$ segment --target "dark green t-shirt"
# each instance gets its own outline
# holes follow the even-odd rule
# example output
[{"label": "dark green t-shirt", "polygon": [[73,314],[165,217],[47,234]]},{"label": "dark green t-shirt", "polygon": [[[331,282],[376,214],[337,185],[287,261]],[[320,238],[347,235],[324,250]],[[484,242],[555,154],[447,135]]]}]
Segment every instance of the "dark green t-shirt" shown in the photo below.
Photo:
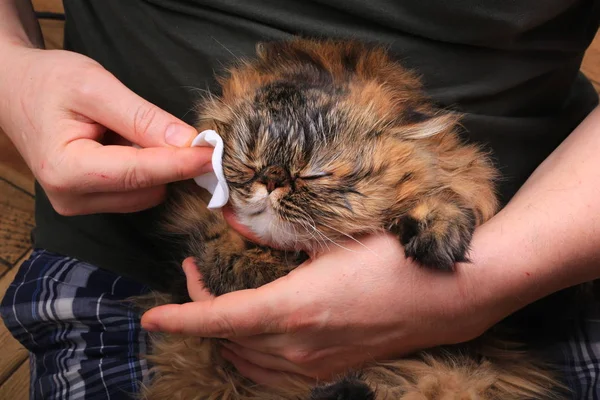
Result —
[{"label": "dark green t-shirt", "polygon": [[[441,105],[467,113],[464,122],[466,138],[489,146],[502,173],[501,191],[504,202],[510,198],[534,170],[597,104],[597,94],[578,70],[585,50],[593,38],[600,20],[600,2],[589,0],[486,0],[176,0],[64,0],[67,18],[65,46],[69,49],[89,56],[99,62],[132,90],[160,107],[189,122],[194,118],[188,111],[197,99],[195,88],[215,88],[214,74],[236,57],[253,54],[256,42],[300,35],[312,37],[354,38],[388,45],[392,53],[408,67],[417,70],[422,77],[428,94]],[[42,190],[38,186],[36,215],[35,246],[78,258],[135,279],[160,290],[169,281],[169,251],[159,249],[152,236],[159,209],[127,215],[104,215],[63,217],[54,212]]]}]

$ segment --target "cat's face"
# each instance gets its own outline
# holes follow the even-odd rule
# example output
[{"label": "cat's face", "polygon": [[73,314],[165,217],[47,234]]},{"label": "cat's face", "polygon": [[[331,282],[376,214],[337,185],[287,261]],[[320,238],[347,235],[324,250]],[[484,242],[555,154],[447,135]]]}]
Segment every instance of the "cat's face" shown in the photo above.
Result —
[{"label": "cat's face", "polygon": [[224,172],[230,188],[231,202],[241,222],[253,229],[264,240],[282,245],[297,245],[297,241],[326,243],[348,232],[347,221],[355,219],[355,214],[364,208],[365,197],[373,193],[361,193],[363,185],[373,176],[375,143],[371,140],[360,143],[348,143],[353,125],[348,123],[349,118],[341,98],[334,93],[327,93],[321,89],[282,81],[259,88],[252,102],[239,105],[236,116],[228,126],[224,126],[225,152],[223,162]]},{"label": "cat's face", "polygon": [[[404,85],[395,91],[385,87],[377,79],[365,80],[355,71],[346,71],[341,80],[325,65],[328,57],[337,62],[341,56],[324,55],[317,63],[317,54],[294,54],[278,62],[264,54],[258,62],[233,71],[231,77],[223,82],[224,94],[220,99],[210,99],[204,106],[204,118],[223,138],[225,147],[223,161],[224,173],[230,189],[230,201],[240,221],[269,243],[296,248],[327,247],[344,236],[381,229],[391,205],[401,203],[403,194],[398,190],[399,183],[403,185],[407,200],[419,189],[419,180],[426,180],[427,159],[418,156],[418,145],[406,138],[431,135],[434,130],[447,129],[448,121],[423,117],[429,111],[416,92],[412,98],[409,92],[415,88],[410,75],[404,75]],[[368,55],[365,50],[350,49],[364,54],[354,54],[355,62]],[[269,68],[260,64],[268,60]],[[398,101],[406,103],[399,108]]]}]

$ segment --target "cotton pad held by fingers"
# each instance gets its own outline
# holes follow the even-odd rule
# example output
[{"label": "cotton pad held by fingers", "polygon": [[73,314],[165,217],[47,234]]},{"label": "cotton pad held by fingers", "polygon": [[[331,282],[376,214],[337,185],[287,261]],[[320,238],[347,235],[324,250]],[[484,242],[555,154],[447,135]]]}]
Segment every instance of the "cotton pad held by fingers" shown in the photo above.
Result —
[{"label": "cotton pad held by fingers", "polygon": [[213,195],[208,205],[208,209],[217,209],[222,207],[228,202],[229,194],[228,187],[223,172],[222,162],[224,146],[222,138],[213,130],[206,130],[199,133],[197,137],[192,142],[191,147],[204,146],[210,146],[215,147],[212,156],[212,162],[213,172],[207,173],[193,179],[199,186],[207,190]]}]

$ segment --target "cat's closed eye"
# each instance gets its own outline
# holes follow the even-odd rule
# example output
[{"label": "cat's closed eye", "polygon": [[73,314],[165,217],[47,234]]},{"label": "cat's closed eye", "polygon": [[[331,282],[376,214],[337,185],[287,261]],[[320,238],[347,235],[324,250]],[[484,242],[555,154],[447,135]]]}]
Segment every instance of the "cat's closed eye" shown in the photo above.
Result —
[{"label": "cat's closed eye", "polygon": [[315,180],[331,176],[334,174],[331,172],[318,172],[320,173],[309,174],[311,175],[298,176],[298,179],[307,180]]}]

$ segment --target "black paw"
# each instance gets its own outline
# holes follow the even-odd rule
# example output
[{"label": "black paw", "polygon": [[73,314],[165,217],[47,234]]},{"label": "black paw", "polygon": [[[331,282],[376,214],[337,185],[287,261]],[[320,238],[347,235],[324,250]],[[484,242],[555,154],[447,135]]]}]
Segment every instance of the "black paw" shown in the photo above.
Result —
[{"label": "black paw", "polygon": [[406,256],[424,266],[446,271],[453,271],[456,262],[468,262],[467,256],[475,225],[475,219],[473,213],[466,210],[457,220],[424,220],[420,221],[410,216],[403,217],[400,222],[400,240],[404,247]]},{"label": "black paw", "polygon": [[311,393],[310,400],[375,400],[375,392],[362,381],[358,378],[346,377],[340,381],[329,385],[320,386],[313,389]]}]

